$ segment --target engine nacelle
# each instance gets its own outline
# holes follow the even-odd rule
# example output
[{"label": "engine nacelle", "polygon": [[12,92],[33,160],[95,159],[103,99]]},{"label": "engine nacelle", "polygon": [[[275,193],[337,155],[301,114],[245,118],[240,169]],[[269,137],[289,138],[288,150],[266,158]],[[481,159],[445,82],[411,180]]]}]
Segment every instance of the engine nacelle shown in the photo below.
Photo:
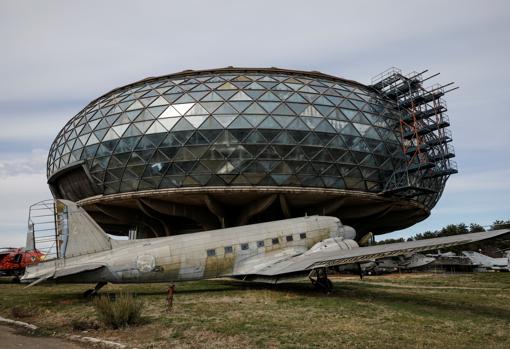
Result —
[{"label": "engine nacelle", "polygon": [[359,247],[356,241],[349,239],[345,239],[341,237],[336,237],[332,238],[329,238],[317,243],[309,250],[304,254],[314,253],[320,251],[337,251],[348,250]]},{"label": "engine nacelle", "polygon": [[340,223],[339,226],[339,236],[342,237],[344,238],[342,239],[354,240],[356,237],[356,230],[350,226],[344,225]]}]

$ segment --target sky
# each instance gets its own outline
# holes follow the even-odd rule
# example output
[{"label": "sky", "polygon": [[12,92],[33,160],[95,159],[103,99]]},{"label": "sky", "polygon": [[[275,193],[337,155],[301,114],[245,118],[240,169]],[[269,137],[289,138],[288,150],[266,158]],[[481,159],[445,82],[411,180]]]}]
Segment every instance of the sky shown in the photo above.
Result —
[{"label": "sky", "polygon": [[438,229],[450,223],[473,222],[488,226],[496,219],[510,219],[510,117],[506,102],[510,97],[510,1],[273,1],[52,1],[0,1],[0,229],[0,246],[24,245],[29,204],[52,197],[46,183],[45,165],[49,147],[60,129],[90,101],[116,87],[148,77],[168,74],[188,69],[205,69],[229,66],[248,67],[273,67],[319,71],[369,84],[372,77],[393,66],[408,72],[429,69],[430,73],[441,72],[434,82],[446,83],[453,82],[461,88],[446,95],[459,173],[450,178],[442,197],[428,219],[407,229],[384,236],[393,238]]}]

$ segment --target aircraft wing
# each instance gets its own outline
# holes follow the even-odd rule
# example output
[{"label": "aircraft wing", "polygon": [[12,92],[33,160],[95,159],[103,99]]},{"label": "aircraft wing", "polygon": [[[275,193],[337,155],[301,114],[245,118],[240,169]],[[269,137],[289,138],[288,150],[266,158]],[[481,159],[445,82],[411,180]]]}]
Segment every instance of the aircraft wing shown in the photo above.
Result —
[{"label": "aircraft wing", "polygon": [[508,234],[510,234],[510,230],[497,230],[485,232],[458,235],[414,241],[389,244],[355,248],[347,250],[319,251],[286,258],[248,273],[254,275],[275,276],[300,272],[326,267],[331,267],[340,265],[371,261],[382,258],[432,250],[455,246],[492,238]]}]

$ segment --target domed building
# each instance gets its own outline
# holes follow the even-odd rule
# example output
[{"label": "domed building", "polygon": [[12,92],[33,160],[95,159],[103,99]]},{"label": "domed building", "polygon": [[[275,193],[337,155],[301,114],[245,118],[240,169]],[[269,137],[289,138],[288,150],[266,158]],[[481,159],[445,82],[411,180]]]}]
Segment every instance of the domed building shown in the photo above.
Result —
[{"label": "domed building", "polygon": [[426,218],[440,197],[449,176],[456,172],[444,100],[445,87],[423,88],[424,72],[405,75],[395,69],[385,72],[368,85],[320,73],[268,68],[229,68],[189,71],[142,80],[113,90],[91,102],[65,125],[52,144],[47,163],[48,182],[54,197],[76,201],[109,233],[119,235],[133,234],[139,237],[165,236],[315,214],[336,216],[362,234],[369,232],[378,234],[408,227]]}]

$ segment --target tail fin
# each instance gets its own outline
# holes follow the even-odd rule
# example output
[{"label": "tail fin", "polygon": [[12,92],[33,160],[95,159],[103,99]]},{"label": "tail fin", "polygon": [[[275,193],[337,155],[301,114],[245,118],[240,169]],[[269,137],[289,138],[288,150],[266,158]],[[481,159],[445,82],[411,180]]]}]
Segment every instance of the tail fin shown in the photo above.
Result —
[{"label": "tail fin", "polygon": [[112,245],[111,240],[102,229],[88,214],[84,209],[78,206],[74,202],[58,199],[55,203],[55,212],[57,224],[56,230],[57,232],[57,241],[60,250],[59,257],[71,257],[108,250],[112,249]]}]

